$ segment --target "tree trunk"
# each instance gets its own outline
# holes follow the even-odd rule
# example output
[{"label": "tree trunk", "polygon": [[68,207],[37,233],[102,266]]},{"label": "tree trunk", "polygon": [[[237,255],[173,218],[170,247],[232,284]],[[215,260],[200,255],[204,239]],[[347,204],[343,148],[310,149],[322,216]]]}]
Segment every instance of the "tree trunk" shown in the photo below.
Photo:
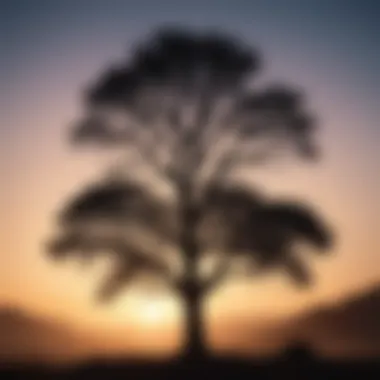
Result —
[{"label": "tree trunk", "polygon": [[184,292],[184,296],[185,328],[185,354],[188,358],[195,359],[200,359],[206,355],[206,345],[204,340],[205,336],[202,311],[202,294],[194,288],[192,289],[188,289]]},{"label": "tree trunk", "polygon": [[182,183],[180,187],[181,216],[182,220],[180,244],[183,254],[185,269],[185,275],[182,290],[182,296],[184,304],[185,324],[185,343],[184,352],[187,357],[192,358],[199,358],[203,356],[205,352],[203,324],[202,311],[201,313],[203,293],[199,282],[198,271],[199,248],[196,233],[196,229],[200,214],[197,206],[193,201],[190,183]]}]

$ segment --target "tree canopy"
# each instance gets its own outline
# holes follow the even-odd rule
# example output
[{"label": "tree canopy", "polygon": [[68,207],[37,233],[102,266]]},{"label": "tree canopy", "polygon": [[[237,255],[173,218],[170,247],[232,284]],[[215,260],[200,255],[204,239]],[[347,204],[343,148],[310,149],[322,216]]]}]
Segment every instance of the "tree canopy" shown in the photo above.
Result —
[{"label": "tree canopy", "polygon": [[[60,232],[49,245],[51,256],[57,259],[73,255],[89,261],[102,254],[110,255],[116,264],[98,293],[100,300],[109,300],[142,274],[160,278],[167,285],[182,296],[187,307],[189,348],[198,353],[203,344],[199,301],[226,278],[237,258],[244,258],[250,275],[276,269],[284,270],[297,285],[308,285],[312,278],[310,271],[300,254],[305,244],[317,251],[325,251],[332,245],[332,237],[328,227],[312,208],[293,200],[286,201],[269,197],[234,180],[232,175],[243,166],[254,167],[282,155],[295,154],[303,158],[315,158],[317,152],[313,137],[314,119],[307,110],[302,91],[284,84],[275,84],[264,88],[258,87],[256,83],[262,64],[261,55],[237,39],[221,33],[199,33],[179,28],[167,28],[157,31],[135,47],[130,56],[105,72],[84,93],[84,116],[71,128],[71,142],[77,145],[92,144],[102,149],[119,149],[124,158],[124,172],[91,185],[66,204],[59,217]],[[149,187],[135,179],[143,166],[149,168],[156,179]],[[200,277],[200,266],[211,253],[216,253],[217,259],[209,275]],[[160,180],[167,185],[171,196],[166,198],[157,196],[153,188]]]}]

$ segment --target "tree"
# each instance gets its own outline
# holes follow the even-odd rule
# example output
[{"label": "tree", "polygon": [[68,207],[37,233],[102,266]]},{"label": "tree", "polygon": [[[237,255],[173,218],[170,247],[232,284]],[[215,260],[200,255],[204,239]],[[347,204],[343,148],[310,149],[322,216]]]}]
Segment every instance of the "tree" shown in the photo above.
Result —
[{"label": "tree", "polygon": [[[124,158],[113,177],[102,179],[68,202],[60,217],[61,233],[51,241],[49,250],[54,258],[62,258],[72,254],[90,260],[100,254],[112,255],[115,263],[114,269],[98,293],[102,300],[110,299],[137,277],[148,274],[160,279],[183,298],[186,313],[187,341],[185,346],[189,356],[198,357],[205,353],[202,307],[203,298],[227,277],[236,258],[244,258],[249,262],[249,274],[260,273],[282,267],[300,286],[310,282],[310,274],[298,255],[296,242],[304,242],[323,251],[331,245],[331,236],[325,223],[310,209],[295,202],[283,202],[270,199],[234,179],[233,174],[243,166],[252,168],[282,154],[300,153],[303,158],[315,157],[316,150],[312,140],[312,119],[304,108],[301,93],[287,86],[274,86],[260,90],[251,85],[260,69],[259,54],[232,37],[217,33],[198,34],[182,29],[161,29],[136,47],[132,58],[104,73],[85,93],[86,116],[72,128],[71,140],[75,144],[91,143],[101,149],[119,149]],[[216,258],[209,274],[202,274],[201,265],[212,253]],[[136,178],[144,168],[154,181],[148,186]],[[165,198],[156,191],[161,184],[167,190]]]}]

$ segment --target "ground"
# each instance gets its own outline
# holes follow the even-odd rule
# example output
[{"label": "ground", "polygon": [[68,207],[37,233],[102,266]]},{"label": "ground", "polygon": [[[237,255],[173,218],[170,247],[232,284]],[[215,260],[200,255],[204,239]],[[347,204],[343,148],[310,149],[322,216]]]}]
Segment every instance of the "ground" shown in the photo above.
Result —
[{"label": "ground", "polygon": [[43,370],[36,368],[11,368],[0,370],[0,378],[21,379],[106,379],[182,379],[234,379],[298,379],[302,380],[325,379],[380,379],[380,360],[364,361],[323,361],[303,356],[285,357],[264,361],[252,361],[227,358],[218,358],[193,361],[183,359],[169,362],[162,362],[158,363],[115,361],[91,363],[73,368],[62,370]]}]

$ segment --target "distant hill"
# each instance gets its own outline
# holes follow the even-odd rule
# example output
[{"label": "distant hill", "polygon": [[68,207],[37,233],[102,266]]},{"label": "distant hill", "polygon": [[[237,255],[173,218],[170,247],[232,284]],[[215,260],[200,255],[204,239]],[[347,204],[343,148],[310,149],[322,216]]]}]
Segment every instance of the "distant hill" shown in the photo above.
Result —
[{"label": "distant hill", "polygon": [[229,345],[228,353],[238,352],[244,356],[251,355],[257,356],[277,355],[292,347],[299,347],[303,345],[317,355],[332,357],[356,357],[360,356],[380,358],[380,284],[359,293],[344,298],[339,302],[312,308],[308,311],[284,320],[271,320],[260,323],[241,319],[228,322],[225,327],[229,337],[223,343],[223,347]]},{"label": "distant hill", "polygon": [[90,338],[63,325],[34,316],[18,309],[3,307],[0,311],[0,362],[6,363],[13,362],[58,362],[75,359],[86,355],[90,350],[91,345]]},{"label": "distant hill", "polygon": [[328,306],[313,310],[295,320],[289,322],[285,329],[285,333],[289,339],[293,338],[299,341],[310,342],[315,347],[317,351],[323,354],[345,356],[374,356],[380,358],[380,284],[361,294],[357,294],[342,301],[335,305]]},{"label": "distant hill", "polygon": [[[52,318],[45,318],[26,311],[21,308],[15,308],[6,306],[0,307],[0,365],[16,363],[57,364],[90,361],[100,358],[124,357],[133,359],[141,357],[145,351],[139,352],[136,348],[136,340],[138,336],[134,336],[129,328],[118,330],[105,328],[101,330],[87,330],[77,329],[68,324],[62,323]],[[148,358],[155,357],[154,353],[147,353]],[[129,340],[121,339],[125,335]]]}]

